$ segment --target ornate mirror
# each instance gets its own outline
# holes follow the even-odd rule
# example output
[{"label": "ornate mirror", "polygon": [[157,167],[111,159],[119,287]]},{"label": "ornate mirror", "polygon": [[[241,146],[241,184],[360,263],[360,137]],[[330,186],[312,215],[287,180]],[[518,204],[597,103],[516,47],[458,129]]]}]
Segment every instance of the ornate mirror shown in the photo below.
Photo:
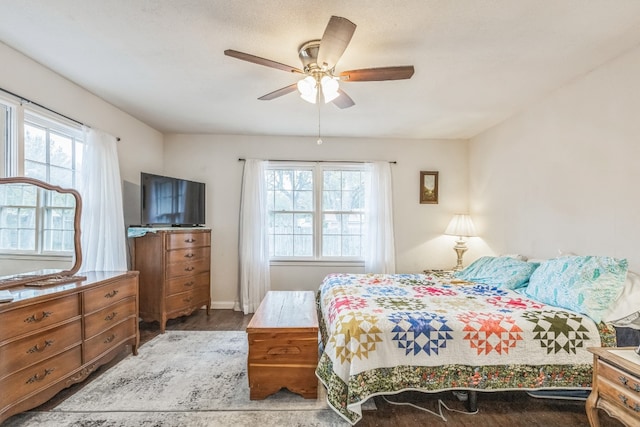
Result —
[{"label": "ornate mirror", "polygon": [[58,284],[69,280],[80,268],[82,261],[80,238],[81,197],[74,189],[64,189],[35,179],[23,177],[0,178],[0,289],[22,284]]}]

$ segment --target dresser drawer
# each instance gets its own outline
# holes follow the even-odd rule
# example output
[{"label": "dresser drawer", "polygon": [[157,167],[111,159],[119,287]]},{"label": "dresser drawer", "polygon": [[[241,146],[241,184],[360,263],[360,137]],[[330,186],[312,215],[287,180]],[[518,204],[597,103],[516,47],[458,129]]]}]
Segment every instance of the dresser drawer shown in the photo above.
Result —
[{"label": "dresser drawer", "polygon": [[193,308],[197,308],[208,303],[209,294],[208,289],[196,289],[194,290],[172,295],[166,298],[166,311],[169,313]]},{"label": "dresser drawer", "polygon": [[125,280],[120,280],[113,283],[101,286],[97,288],[85,291],[84,296],[84,310],[85,314],[101,309],[107,306],[137,294],[137,279],[133,277]]},{"label": "dresser drawer", "polygon": [[318,361],[318,341],[317,332],[276,332],[254,333],[248,333],[249,351],[248,359],[249,363],[272,364],[289,364],[293,363],[303,365],[309,364],[315,366]]},{"label": "dresser drawer", "polygon": [[186,262],[170,264],[167,265],[166,274],[166,278],[169,279],[187,275],[191,276],[210,271],[210,259],[207,258],[192,262]]},{"label": "dresser drawer", "polygon": [[0,317],[0,342],[10,338],[18,336],[25,333],[34,332],[44,328],[80,315],[79,294],[74,294],[41,303],[32,305],[3,313]]},{"label": "dresser drawer", "polygon": [[167,250],[210,246],[210,232],[195,232],[183,233],[176,232],[167,234]]},{"label": "dresser drawer", "polygon": [[187,291],[202,288],[206,289],[210,287],[210,272],[206,272],[193,276],[185,276],[167,280],[166,294],[170,295]]},{"label": "dresser drawer", "polygon": [[168,251],[167,256],[168,260],[166,261],[170,264],[186,262],[193,262],[203,260],[210,260],[210,247],[200,247],[198,248],[180,249]]},{"label": "dresser drawer", "polygon": [[58,381],[75,370],[79,369],[81,365],[81,346],[78,345],[58,355],[19,371],[0,381],[0,408],[3,408],[24,396],[34,393],[47,387]]},{"label": "dresser drawer", "polygon": [[82,343],[81,323],[80,319],[71,322],[58,327],[39,332],[22,339],[12,342],[0,347],[0,379],[11,373],[55,355],[72,346]]},{"label": "dresser drawer", "polygon": [[136,326],[138,321],[137,317],[132,317],[97,335],[96,336],[85,341],[85,358],[84,363],[87,363],[113,348],[117,348],[120,343],[130,338],[135,337],[136,333]]},{"label": "dresser drawer", "polygon": [[85,339],[90,338],[97,334],[102,332],[130,316],[135,315],[137,318],[136,301],[135,297],[130,297],[104,308],[87,316],[85,320]]},{"label": "dresser drawer", "polygon": [[628,389],[630,393],[635,394],[639,400],[640,398],[640,378],[619,369],[602,360],[598,360],[598,375],[619,386]]}]

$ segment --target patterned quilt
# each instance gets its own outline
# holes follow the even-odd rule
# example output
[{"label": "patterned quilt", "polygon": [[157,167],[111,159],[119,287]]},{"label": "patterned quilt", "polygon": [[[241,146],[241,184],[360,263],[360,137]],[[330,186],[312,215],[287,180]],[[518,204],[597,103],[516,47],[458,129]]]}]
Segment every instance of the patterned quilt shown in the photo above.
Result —
[{"label": "patterned quilt", "polygon": [[361,417],[361,404],[373,395],[395,393],[404,390],[436,391],[451,390],[491,390],[574,389],[590,387],[592,378],[592,355],[585,348],[594,346],[614,345],[615,331],[603,324],[597,325],[589,318],[575,312],[534,301],[517,292],[477,283],[459,281],[443,271],[424,275],[405,274],[387,275],[331,274],[324,279],[317,295],[323,350],[316,373],[327,389],[329,403],[342,417],[354,425]]}]

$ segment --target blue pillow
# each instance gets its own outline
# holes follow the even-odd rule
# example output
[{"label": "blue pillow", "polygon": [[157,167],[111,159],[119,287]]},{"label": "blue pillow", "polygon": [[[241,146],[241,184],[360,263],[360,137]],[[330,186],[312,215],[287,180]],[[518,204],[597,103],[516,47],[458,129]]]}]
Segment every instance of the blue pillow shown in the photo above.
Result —
[{"label": "blue pillow", "polygon": [[481,283],[506,289],[514,289],[525,286],[538,265],[510,257],[494,257],[486,256],[480,258],[464,269],[455,273],[454,276],[463,280]]},{"label": "blue pillow", "polygon": [[603,315],[622,290],[627,273],[628,263],[626,259],[621,260],[609,257],[593,256],[567,256],[551,259],[543,262],[531,276],[529,283],[525,291],[526,295],[543,303],[569,309],[586,315],[599,323]]}]

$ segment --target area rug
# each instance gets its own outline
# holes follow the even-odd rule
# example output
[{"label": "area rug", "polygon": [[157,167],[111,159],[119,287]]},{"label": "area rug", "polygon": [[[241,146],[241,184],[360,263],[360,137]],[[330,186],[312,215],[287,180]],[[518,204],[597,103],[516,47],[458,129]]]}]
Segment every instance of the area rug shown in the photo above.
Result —
[{"label": "area rug", "polygon": [[246,333],[237,331],[166,331],[141,347],[137,356],[131,355],[101,375],[56,407],[53,411],[157,411],[270,410],[291,409],[304,410],[323,409],[328,407],[323,387],[319,387],[319,399],[305,399],[296,394],[283,390],[263,400],[250,400],[246,365],[248,348]]},{"label": "area rug", "polygon": [[[237,331],[168,331],[141,346],[137,356],[131,355],[101,374],[52,410],[45,412],[32,411],[12,417],[7,422],[6,427],[29,426],[105,426],[113,427],[156,426],[175,426],[250,425],[273,426],[291,425],[304,426],[344,426],[349,425],[327,405],[325,388],[319,383],[318,399],[305,399],[284,389],[262,400],[250,400],[246,367],[248,350],[246,333]],[[366,402],[364,409],[375,409],[373,402]]]}]

